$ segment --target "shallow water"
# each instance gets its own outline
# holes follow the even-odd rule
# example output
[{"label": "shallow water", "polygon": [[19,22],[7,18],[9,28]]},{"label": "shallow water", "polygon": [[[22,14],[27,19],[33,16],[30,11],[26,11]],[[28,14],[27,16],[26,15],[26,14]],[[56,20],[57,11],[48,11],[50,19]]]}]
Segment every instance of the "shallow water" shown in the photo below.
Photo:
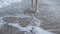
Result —
[{"label": "shallow water", "polygon": [[0,0],[0,8],[8,5],[15,2],[22,2],[22,0]]},{"label": "shallow water", "polygon": [[[0,29],[4,27],[6,26],[4,25],[10,26],[8,27],[13,27],[17,28],[17,30],[21,32],[22,31],[26,32],[23,34],[28,34],[26,33],[31,34],[35,34],[33,33],[37,34],[55,34],[42,29],[43,28],[39,27],[41,23],[39,19],[38,19],[34,16],[29,15],[25,15],[22,13],[23,14],[19,14],[11,16],[12,15],[8,16],[10,15],[6,16],[1,16],[0,19]],[[4,18],[8,18],[8,21],[11,19],[9,18],[7,17],[11,17],[13,19],[13,17],[24,19],[23,18],[26,18],[31,21],[28,21],[31,23],[26,24],[25,23],[25,22],[21,25],[20,24],[22,23],[17,23],[19,22],[16,18],[17,22],[13,22],[15,23],[11,22],[7,22],[2,19]],[[25,24],[25,25],[25,27],[21,26],[23,25],[24,25]],[[27,18],[31,18],[31,20],[29,19]],[[29,31],[33,30],[32,31],[32,32]],[[8,28],[7,26],[6,28]],[[6,30],[2,30],[4,31]],[[9,32],[11,32],[10,30]],[[4,33],[6,32],[2,32]],[[27,19],[25,19],[25,20],[26,20]],[[32,28],[33,28],[33,29],[32,30]],[[12,33],[13,33],[13,32],[12,31]],[[44,32],[45,33],[43,33],[43,32]],[[12,21],[12,20],[11,20],[11,21]]]},{"label": "shallow water", "polygon": [[[4,17],[7,17],[7,16],[4,16],[1,18],[1,20],[0,20],[0,29],[5,26],[4,25],[7,25],[7,26],[9,25],[10,27],[14,27],[17,28],[18,31],[24,31],[25,33],[24,34],[27,34],[28,33],[28,34],[34,34],[35,33],[35,34],[55,34],[44,30],[41,27],[39,27],[41,23],[39,19],[36,18],[34,16],[32,17],[30,16],[30,18],[32,18],[32,20],[30,21],[30,23],[27,24],[27,26],[24,27],[22,25],[20,25],[21,23],[10,23],[9,21],[8,25],[7,25],[7,22],[4,21],[2,20]],[[23,18],[29,18],[28,16],[25,15],[21,17],[20,15],[18,16],[17,17],[16,16],[11,16],[11,17],[22,18],[23,19]],[[10,16],[8,16],[9,18]],[[22,18],[22,17],[24,17]],[[8,28],[6,27],[6,28]],[[31,31],[33,31],[31,32]],[[4,32],[3,33],[4,33]]]},{"label": "shallow water", "polygon": [[[38,26],[39,25],[39,21],[41,21],[40,25],[42,26],[42,29],[40,29],[40,27],[35,27],[37,29],[38,28],[39,29],[38,31],[39,31],[38,33],[40,32],[39,30],[41,30],[41,32],[46,32],[48,34],[48,32],[46,32],[46,29],[47,31],[53,31],[53,30],[56,31],[55,28],[58,29],[58,28],[55,27],[58,27],[60,23],[59,22],[60,22],[60,16],[59,15],[60,15],[60,5],[59,5],[59,0],[56,1],[56,0],[41,0],[39,1],[41,3],[39,4],[40,14],[37,15],[32,13],[30,14],[28,13],[29,10],[27,9],[31,7],[31,1],[30,0],[18,0],[18,1],[15,0],[15,1],[14,0],[12,1],[12,0],[2,0],[0,1],[0,22],[1,22],[1,27],[0,28],[5,26],[2,26],[2,25],[5,25],[6,23],[5,21],[8,21],[10,23],[10,25],[13,25],[13,27],[15,27],[19,29],[18,27],[15,26],[18,26],[18,23],[16,23],[16,21],[20,23],[19,21],[19,19],[22,19],[22,22],[24,19],[21,18],[25,18],[25,20],[26,20],[26,18],[29,18],[28,20],[31,18],[32,20],[30,22],[33,22],[33,23],[29,23],[29,25],[34,25],[34,26]],[[14,25],[14,23],[13,22],[15,22],[17,25]],[[5,19],[5,21],[3,21],[3,18]],[[34,17],[31,16],[33,14]],[[20,24],[19,24],[19,27],[20,27]],[[8,20],[6,20],[7,18]],[[14,19],[15,21],[13,21]],[[24,21],[25,23],[26,21]],[[23,25],[23,23],[21,23]],[[27,27],[29,29],[29,27]],[[25,12],[25,15],[24,12]],[[35,24],[32,24],[35,23]],[[25,10],[27,10],[25,11]],[[12,17],[10,18],[10,17]],[[12,21],[10,22],[10,21]],[[4,22],[2,23],[2,22]],[[12,22],[12,24],[11,23]],[[25,29],[23,28],[23,29]],[[43,29],[43,28],[45,28]],[[34,29],[34,30],[36,30]],[[30,1],[30,2],[29,1]],[[37,17],[36,17],[37,16]],[[6,18],[5,18],[6,17]],[[15,19],[16,18],[16,19]],[[33,18],[33,19],[32,18]],[[27,21],[28,22],[28,21]],[[37,23],[38,22],[38,23]],[[5,24],[4,23],[5,23]],[[41,24],[42,24],[42,25]],[[45,29],[45,30],[44,29]],[[43,30],[43,31],[42,31]],[[37,34],[37,33],[36,34]]]}]

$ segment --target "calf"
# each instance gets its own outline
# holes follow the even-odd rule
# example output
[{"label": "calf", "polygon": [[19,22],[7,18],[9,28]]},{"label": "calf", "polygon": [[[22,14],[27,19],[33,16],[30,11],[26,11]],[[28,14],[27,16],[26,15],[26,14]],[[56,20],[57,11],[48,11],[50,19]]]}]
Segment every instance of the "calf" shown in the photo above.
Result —
[{"label": "calf", "polygon": [[[39,0],[36,0],[36,3],[35,12],[39,12],[38,5],[39,7]],[[32,1],[32,11],[34,11],[34,0],[30,0]]]}]

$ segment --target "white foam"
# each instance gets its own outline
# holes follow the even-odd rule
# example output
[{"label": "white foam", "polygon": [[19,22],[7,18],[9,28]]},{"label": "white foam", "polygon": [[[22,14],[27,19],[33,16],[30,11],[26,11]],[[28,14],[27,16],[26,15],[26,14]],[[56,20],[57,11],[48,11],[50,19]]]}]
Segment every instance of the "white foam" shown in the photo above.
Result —
[{"label": "white foam", "polygon": [[55,34],[47,31],[46,31],[39,27],[34,26],[32,30],[35,34]]},{"label": "white foam", "polygon": [[47,31],[46,31],[39,27],[35,26],[31,26],[23,27],[21,26],[17,23],[10,23],[8,24],[19,29],[19,31],[26,31],[25,34],[30,33],[32,33],[30,31],[32,30],[33,33],[38,34],[55,34]]},{"label": "white foam", "polygon": [[0,8],[8,5],[15,2],[22,2],[22,0],[0,0]]},{"label": "white foam", "polygon": [[2,17],[0,17],[0,28],[1,28],[7,23],[2,20]]},{"label": "white foam", "polygon": [[11,23],[7,24],[10,25],[19,29],[19,30],[23,28],[24,27],[22,27],[17,23]]},{"label": "white foam", "polygon": [[4,17],[13,17],[20,18],[18,17],[23,18],[30,18],[32,16],[28,15],[24,15],[23,13],[21,14],[11,15],[1,16]]}]

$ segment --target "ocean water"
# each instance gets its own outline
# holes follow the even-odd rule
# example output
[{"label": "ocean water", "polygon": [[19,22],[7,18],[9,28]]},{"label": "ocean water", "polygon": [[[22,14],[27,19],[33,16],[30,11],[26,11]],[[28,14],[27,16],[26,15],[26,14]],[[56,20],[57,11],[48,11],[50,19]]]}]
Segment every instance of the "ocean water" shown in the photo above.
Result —
[{"label": "ocean water", "polygon": [[[56,34],[45,30],[43,28],[39,27],[41,23],[39,19],[35,17],[34,15],[32,21],[30,21],[31,23],[28,25],[29,26],[23,27],[19,23],[10,23],[8,25],[12,26],[13,27],[17,28],[19,31],[26,31],[25,34],[29,33],[28,34],[34,34],[35,33],[35,34]],[[21,12],[21,14],[20,15],[18,11],[17,12],[13,10],[11,11],[11,13],[10,12],[7,8],[5,12],[3,9],[2,10],[0,10],[0,28],[4,27],[4,25],[6,25],[6,22],[2,18],[4,18],[4,17],[16,17],[16,18],[30,18],[31,16],[30,15],[25,15]],[[49,11],[53,11],[54,12],[54,16],[57,18],[59,16],[59,12],[56,11],[55,13],[55,11],[57,7],[57,10],[59,10],[59,8],[58,8],[57,3],[53,1],[50,1],[50,0],[40,0],[40,1],[42,4],[47,4],[49,9],[48,9]],[[23,2],[22,0],[0,0],[0,8],[7,6],[13,3],[17,3],[17,2]],[[28,4],[28,2],[26,2],[27,5],[30,5],[30,4]],[[30,32],[31,29],[33,33]],[[15,9],[11,7],[12,9]],[[43,7],[43,8],[46,8],[46,7]],[[4,16],[1,15],[4,14]],[[36,25],[36,26],[33,26],[33,25]],[[21,5],[23,7],[23,5]],[[44,17],[46,17],[45,15]],[[27,6],[25,5],[25,6]],[[11,14],[11,13],[13,13]],[[24,4],[24,3],[23,4]],[[18,5],[19,5],[19,4]],[[18,8],[19,9],[19,8]],[[8,11],[7,10],[8,10]],[[13,14],[13,15],[12,15]],[[33,29],[32,29],[33,28]]]},{"label": "ocean water", "polygon": [[[31,34],[35,34],[33,33],[38,34],[56,34],[45,30],[40,27],[39,27],[41,23],[41,21],[35,17],[33,15],[32,21],[29,22],[32,22],[25,27],[23,27],[18,23],[8,23],[9,26],[17,28],[17,30],[21,32],[21,31],[25,31],[25,33],[23,34],[28,34],[26,33]],[[23,15],[25,16],[21,15],[18,15],[20,16],[6,16],[0,17],[0,30],[3,26],[4,28],[4,25],[8,24],[1,18],[7,17],[11,17],[22,18],[28,18],[32,16]],[[31,31],[32,31],[32,32],[31,33]]]},{"label": "ocean water", "polygon": [[8,5],[15,2],[22,2],[22,0],[0,0],[0,8]]}]

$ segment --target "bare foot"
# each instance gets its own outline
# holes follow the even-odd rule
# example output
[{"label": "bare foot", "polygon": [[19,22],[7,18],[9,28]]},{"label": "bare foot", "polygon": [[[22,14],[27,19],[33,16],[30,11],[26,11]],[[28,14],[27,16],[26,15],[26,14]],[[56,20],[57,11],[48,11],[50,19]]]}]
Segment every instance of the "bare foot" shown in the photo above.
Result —
[{"label": "bare foot", "polygon": [[30,8],[30,9],[33,13],[37,12],[35,10],[35,8]]},{"label": "bare foot", "polygon": [[39,13],[39,10],[34,11],[37,13]]}]

